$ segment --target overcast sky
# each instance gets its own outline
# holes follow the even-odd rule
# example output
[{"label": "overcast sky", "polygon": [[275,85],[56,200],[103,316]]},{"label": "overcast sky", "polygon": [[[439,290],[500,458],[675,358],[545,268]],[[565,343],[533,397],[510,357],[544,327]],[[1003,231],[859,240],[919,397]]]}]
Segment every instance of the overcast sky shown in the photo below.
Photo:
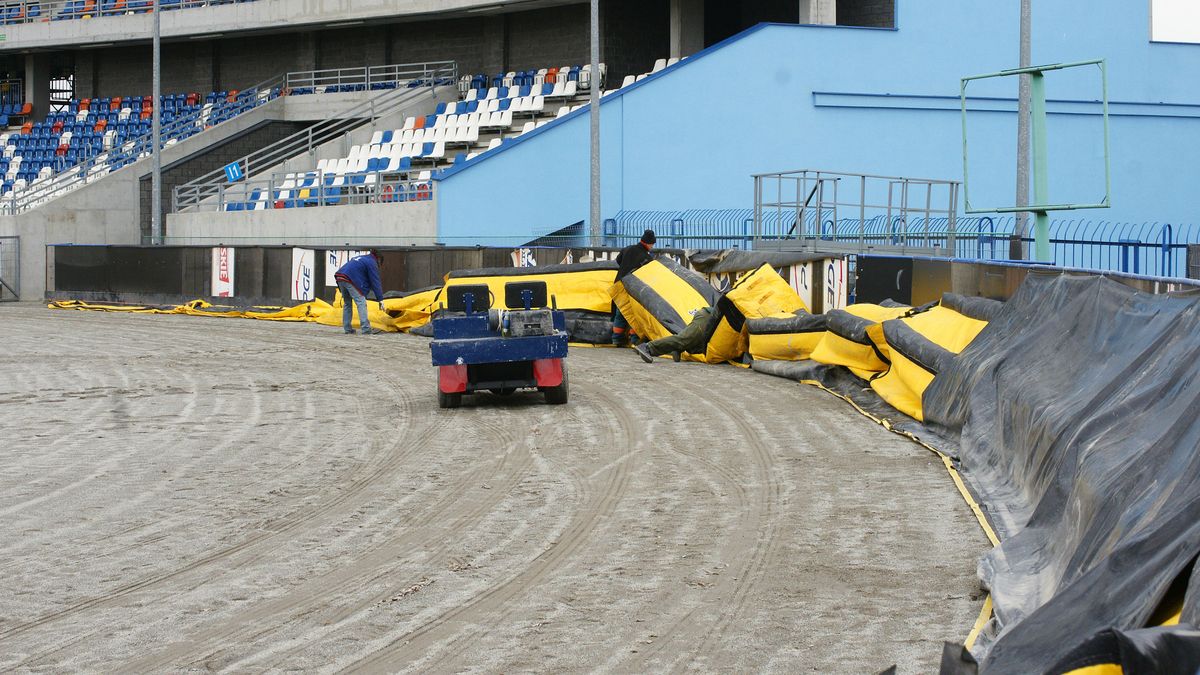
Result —
[{"label": "overcast sky", "polygon": [[1200,0],[1152,0],[1152,17],[1153,21],[1152,32],[1153,39],[1157,41],[1192,42],[1200,43]]}]

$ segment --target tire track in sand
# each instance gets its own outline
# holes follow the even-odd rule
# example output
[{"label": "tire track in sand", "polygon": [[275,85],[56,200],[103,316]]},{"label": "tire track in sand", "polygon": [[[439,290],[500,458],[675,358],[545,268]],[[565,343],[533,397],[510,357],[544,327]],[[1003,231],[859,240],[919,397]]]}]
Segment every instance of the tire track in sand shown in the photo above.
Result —
[{"label": "tire track in sand", "polygon": [[[314,519],[333,513],[369,488],[382,477],[397,467],[421,442],[433,436],[450,423],[448,419],[435,417],[434,422],[415,435],[409,452],[395,452],[401,444],[410,440],[402,434],[395,435],[396,440],[388,452],[381,453],[371,462],[356,470],[357,477],[351,479],[343,492],[323,502],[292,513],[270,524],[267,531],[201,557],[181,567],[150,576],[118,588],[103,595],[76,603],[33,620],[20,623],[0,630],[0,644],[4,640],[91,609],[110,604],[133,593],[150,588],[228,558],[265,542],[274,541],[281,546],[287,537]],[[407,420],[411,418],[412,398],[410,394],[389,384],[407,411],[401,418]]]},{"label": "tire track in sand", "polygon": [[[633,470],[633,461],[615,461],[602,491],[594,494],[576,511],[580,514],[553,546],[532,559],[522,570],[507,580],[484,591],[456,607],[393,639],[380,649],[342,669],[347,671],[368,672],[391,670],[409,654],[425,652],[454,636],[455,623],[469,614],[491,616],[506,603],[540,583],[556,568],[581,548],[600,521],[609,518],[628,488]],[[611,447],[638,447],[642,440],[635,435],[636,425],[625,408],[617,401],[595,390],[587,394],[605,400],[608,411],[616,413],[614,422],[618,428],[613,436],[621,441]]]},{"label": "tire track in sand", "polygon": [[[396,526],[402,534],[382,541],[368,549],[351,563],[309,580],[283,597],[250,607],[236,617],[222,622],[222,626],[128,665],[132,671],[142,672],[196,665],[211,670],[233,667],[239,656],[253,661],[277,652],[289,653],[291,643],[308,643],[319,634],[330,632],[358,613],[370,609],[395,594],[392,582],[380,583],[405,561],[398,560],[398,552],[424,549],[437,541],[450,538],[448,533],[426,525],[462,505],[463,493],[468,487],[477,486],[485,479],[496,484],[472,507],[452,519],[452,531],[462,528],[486,515],[524,478],[533,461],[531,454],[509,442],[514,451],[503,454],[498,464],[481,462],[446,489],[446,494],[424,510],[407,514],[406,521]],[[300,617],[320,627],[286,641],[263,653],[235,654],[229,643],[254,644],[290,621]],[[356,603],[340,608],[330,606],[330,601],[348,597],[351,591],[376,584],[386,589]],[[490,439],[511,439],[504,424],[492,421],[473,424],[472,428]],[[442,553],[451,546],[443,543],[436,551]]]}]

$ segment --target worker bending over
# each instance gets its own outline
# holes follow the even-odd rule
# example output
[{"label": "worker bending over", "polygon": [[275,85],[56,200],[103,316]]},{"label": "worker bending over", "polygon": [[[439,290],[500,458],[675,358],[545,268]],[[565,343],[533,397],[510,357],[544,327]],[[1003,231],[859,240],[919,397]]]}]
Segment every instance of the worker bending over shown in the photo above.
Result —
[{"label": "worker bending over", "polygon": [[670,354],[676,362],[680,361],[682,353],[702,354],[706,349],[707,343],[721,317],[711,306],[692,311],[693,319],[679,334],[668,336],[635,346],[634,348],[645,363],[652,363],[655,357]]},{"label": "worker bending over", "polygon": [[383,310],[383,295],[380,272],[381,257],[378,252],[373,251],[368,254],[354,257],[338,269],[334,277],[343,300],[343,327],[346,334],[355,334],[352,322],[353,317],[352,304],[357,306],[362,334],[369,335],[382,332],[372,328],[368,312],[366,293],[373,292]]},{"label": "worker bending over", "polygon": [[[627,276],[654,259],[652,250],[656,242],[656,236],[653,230],[646,229],[638,242],[621,250],[615,259],[618,265],[617,275],[615,281],[620,282]],[[618,308],[614,307],[612,335],[612,344],[619,347],[627,346],[636,336],[632,331],[627,321]]]}]

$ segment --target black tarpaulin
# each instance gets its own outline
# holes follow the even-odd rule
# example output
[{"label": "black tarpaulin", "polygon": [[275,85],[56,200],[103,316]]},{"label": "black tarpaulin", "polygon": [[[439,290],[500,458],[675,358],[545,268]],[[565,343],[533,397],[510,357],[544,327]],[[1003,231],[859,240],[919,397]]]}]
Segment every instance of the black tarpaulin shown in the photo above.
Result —
[{"label": "black tarpaulin", "polygon": [[[1200,295],[1148,295],[1102,277],[1078,277],[1033,273],[972,343],[944,366],[922,396],[927,425],[956,441],[961,467],[1003,541],[980,561],[980,577],[992,593],[995,615],[973,648],[984,674],[1054,672],[1055,664],[1084,656],[1089,642],[1107,631],[1129,645],[1142,645],[1136,672],[1176,672],[1175,649],[1200,650],[1193,627],[1186,624],[1143,633],[1173,583],[1200,553],[1200,335]],[[1195,607],[1197,587],[1191,584],[1183,607]]]}]

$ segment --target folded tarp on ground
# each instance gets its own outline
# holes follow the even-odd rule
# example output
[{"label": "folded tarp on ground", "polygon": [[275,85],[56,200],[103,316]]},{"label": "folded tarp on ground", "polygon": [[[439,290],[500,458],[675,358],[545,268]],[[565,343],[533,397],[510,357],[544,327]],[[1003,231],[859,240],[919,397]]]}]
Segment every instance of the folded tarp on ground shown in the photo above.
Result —
[{"label": "folded tarp on ground", "polygon": [[[213,305],[202,300],[196,300],[179,305],[165,306],[96,304],[73,300],[51,302],[47,305],[51,309],[182,315],[221,318],[237,318],[274,321],[297,322],[309,322],[332,326],[342,326],[342,303],[338,297],[333,305],[319,299],[289,307],[238,307]],[[399,328],[391,316],[378,308],[378,302],[368,301],[369,317],[374,328],[387,332],[397,332]],[[358,328],[357,310],[352,324]]]},{"label": "folded tarp on ground", "polygon": [[746,325],[747,319],[756,319],[779,314],[789,314],[807,309],[802,299],[771,265],[763,264],[757,269],[742,276],[727,293],[718,300],[717,307],[720,318],[706,348],[706,363],[718,363],[739,360],[749,348],[749,335]]},{"label": "folded tarp on ground", "polygon": [[[1016,294],[962,353],[944,365],[922,396],[925,422],[956,440],[962,469],[1001,534],[1002,543],[980,561],[980,576],[992,593],[995,615],[975,646],[984,674],[1050,672],[1053,667],[1123,662],[1130,672],[1194,672],[1200,648],[1196,608],[1200,601],[1200,578],[1186,575],[1200,547],[1200,295],[1148,295],[1102,277],[1075,277],[1032,272]],[[1181,598],[1166,598],[1175,580],[1184,591],[1182,624],[1142,633],[1143,628],[1173,614]],[[1113,640],[1098,639],[1089,653],[1085,642],[1114,628],[1125,644],[1147,647],[1108,655]],[[943,672],[972,672],[966,663]],[[1174,660],[1182,652],[1189,661]]]},{"label": "folded tarp on ground", "polygon": [[[666,257],[661,257],[646,264],[611,287],[611,297],[637,335],[651,340],[677,334],[689,324],[699,310],[716,305],[719,294],[703,277]],[[686,359],[705,361],[704,354],[685,354]]]},{"label": "folded tarp on ground", "polygon": [[911,316],[883,321],[882,332],[890,364],[886,373],[871,380],[871,387],[886,401],[904,413],[918,420],[923,420],[921,398],[923,393],[935,376],[951,359],[968,345],[987,324],[987,317],[994,316],[1004,303],[980,298],[968,298],[947,292],[939,305]]}]

